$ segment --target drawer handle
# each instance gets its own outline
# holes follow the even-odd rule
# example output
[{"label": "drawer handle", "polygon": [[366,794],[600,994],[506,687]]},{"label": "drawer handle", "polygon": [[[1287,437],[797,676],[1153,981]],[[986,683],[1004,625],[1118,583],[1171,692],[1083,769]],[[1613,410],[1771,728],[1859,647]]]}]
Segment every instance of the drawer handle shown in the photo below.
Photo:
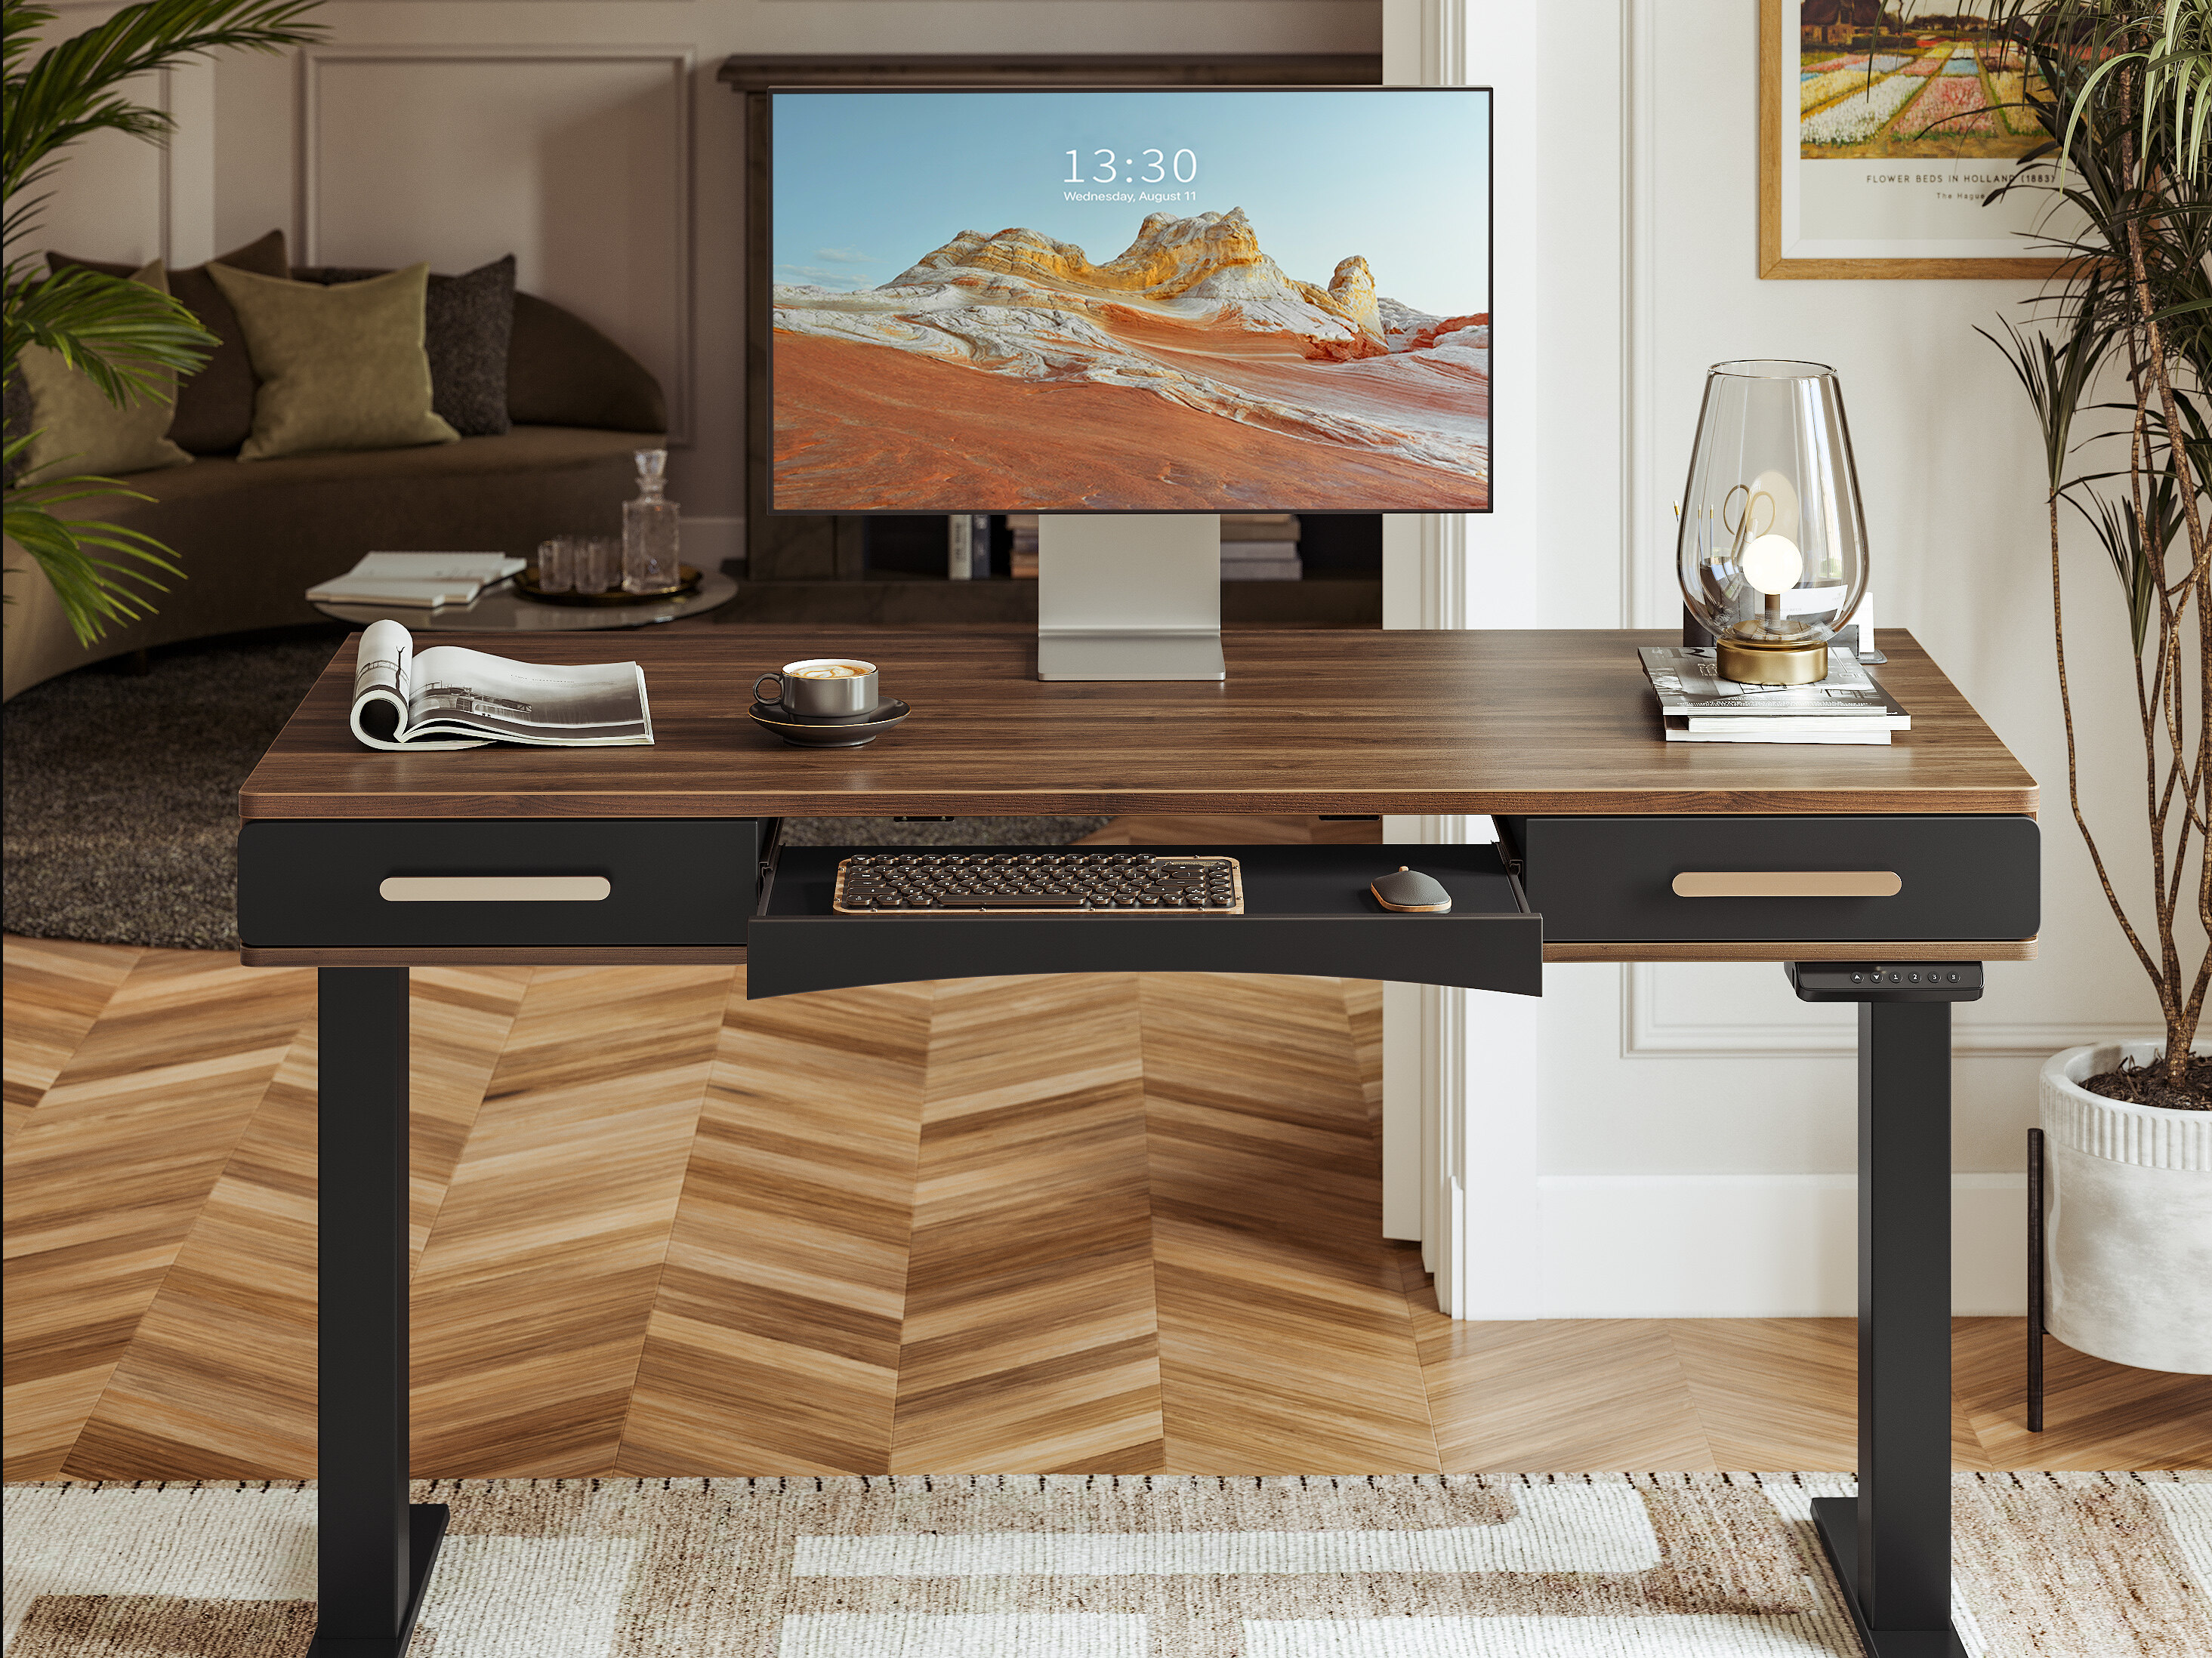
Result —
[{"label": "drawer handle", "polygon": [[1886,871],[1790,871],[1753,872],[1702,871],[1677,873],[1671,888],[1678,896],[1694,898],[1726,897],[1888,897],[1899,895],[1902,884],[1899,874]]},{"label": "drawer handle", "polygon": [[386,878],[379,885],[383,900],[394,902],[568,902],[604,901],[611,896],[611,881],[599,876],[470,876],[444,877]]}]

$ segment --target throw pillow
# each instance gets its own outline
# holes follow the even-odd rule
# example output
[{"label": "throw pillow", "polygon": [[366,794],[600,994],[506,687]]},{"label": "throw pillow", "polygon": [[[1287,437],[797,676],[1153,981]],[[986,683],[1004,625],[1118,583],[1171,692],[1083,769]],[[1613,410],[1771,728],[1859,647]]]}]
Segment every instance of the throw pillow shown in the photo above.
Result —
[{"label": "throw pillow", "polygon": [[[221,343],[204,365],[181,385],[167,436],[183,449],[198,456],[234,452],[248,435],[252,423],[255,389],[253,374],[234,312],[204,265],[169,273],[168,289]],[[252,243],[218,257],[212,264],[283,279],[289,275],[283,233],[275,229]],[[48,253],[49,267],[57,270],[69,264],[83,264],[112,275],[130,276],[135,267]]]},{"label": "throw pillow", "polygon": [[[432,378],[434,410],[463,436],[498,435],[512,429],[507,404],[509,355],[515,307],[515,258],[511,254],[458,276],[430,274],[426,295],[424,344]],[[386,274],[374,268],[325,267],[311,273],[295,271],[326,284],[350,283]]]},{"label": "throw pillow", "polygon": [[[33,483],[69,476],[125,474],[189,464],[194,458],[163,435],[171,422],[176,394],[174,375],[163,375],[167,390],[157,398],[138,399],[119,407],[108,401],[92,380],[50,349],[28,345],[20,358],[21,378],[29,397],[28,424],[36,434],[20,459],[20,475]],[[167,293],[164,264],[158,259],[128,276],[128,280]]]},{"label": "throw pillow", "polygon": [[251,434],[239,453],[241,462],[313,451],[381,449],[458,440],[459,434],[433,411],[431,380],[423,341],[427,264],[418,264],[385,276],[331,287],[275,279],[217,266],[210,271],[238,316],[258,386]]}]

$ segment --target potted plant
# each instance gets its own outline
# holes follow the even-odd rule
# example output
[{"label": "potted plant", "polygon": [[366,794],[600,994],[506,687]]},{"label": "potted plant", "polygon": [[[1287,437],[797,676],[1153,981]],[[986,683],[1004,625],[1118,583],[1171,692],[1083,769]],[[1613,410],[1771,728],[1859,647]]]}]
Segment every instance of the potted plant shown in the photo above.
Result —
[{"label": "potted plant", "polygon": [[[0,235],[6,259],[0,278],[0,320],[5,323],[0,381],[12,390],[24,349],[42,347],[87,376],[112,404],[173,397],[173,376],[195,371],[217,342],[173,298],[124,278],[77,268],[47,276],[16,252],[47,197],[37,188],[53,174],[64,148],[97,131],[115,131],[160,143],[173,125],[166,112],[131,100],[121,89],[134,78],[225,47],[271,51],[314,38],[319,32],[297,21],[316,0],[151,0],[125,8],[89,30],[33,53],[57,13],[46,7],[4,0],[4,111],[0,112],[0,194],[8,204]],[[104,496],[143,498],[112,479],[90,476],[15,478],[15,465],[37,434],[12,432],[5,440],[4,535],[45,572],[78,640],[90,643],[111,623],[145,614],[147,592],[162,586],[154,572],[179,574],[160,544],[136,531],[63,511]]]},{"label": "potted plant", "polygon": [[[2069,258],[2021,329],[2007,320],[1999,340],[2033,404],[2042,439],[2060,701],[2067,740],[2069,801],[2112,911],[2156,996],[2165,1028],[2163,1042],[2097,1043],[2056,1054],[2041,1072],[2041,1129],[2045,1157],[2044,1327],[2075,1349],[2132,1366],[2212,1374],[2212,1057],[2197,1037],[2212,963],[2192,927],[2212,926],[2212,0],[2017,0],[2003,21],[2029,58],[2024,98],[2049,139],[2021,167],[2059,166],[2054,184],[2017,179],[2006,189],[2046,188],[2075,231],[2053,237]],[[2123,902],[2082,797],[2062,582],[2062,527],[2080,519],[2106,553],[2125,595],[2144,780],[2142,794],[2089,801],[2106,830],[2132,817],[2152,896],[2148,911]]]}]

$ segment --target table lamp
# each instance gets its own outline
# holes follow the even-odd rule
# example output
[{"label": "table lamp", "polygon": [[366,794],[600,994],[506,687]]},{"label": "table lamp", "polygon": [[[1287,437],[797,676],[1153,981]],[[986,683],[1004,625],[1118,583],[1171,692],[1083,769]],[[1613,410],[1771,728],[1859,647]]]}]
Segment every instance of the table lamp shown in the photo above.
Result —
[{"label": "table lamp", "polygon": [[1685,604],[1716,644],[1718,672],[1729,679],[1753,683],[1797,684],[1822,681],[1828,672],[1827,642],[1859,603],[1866,585],[1865,531],[1840,389],[1832,368],[1804,361],[1747,360],[1717,363],[1709,370],[1679,525],[1678,569]]}]

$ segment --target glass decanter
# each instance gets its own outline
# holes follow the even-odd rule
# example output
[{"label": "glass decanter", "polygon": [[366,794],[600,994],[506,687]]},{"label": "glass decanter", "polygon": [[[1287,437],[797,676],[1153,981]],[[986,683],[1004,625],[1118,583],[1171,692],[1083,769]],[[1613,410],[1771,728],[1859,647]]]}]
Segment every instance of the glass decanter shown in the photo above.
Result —
[{"label": "glass decanter", "polygon": [[664,592],[679,585],[679,507],[663,495],[666,451],[655,449],[635,452],[640,487],[638,497],[623,504],[622,586],[632,593]]}]

